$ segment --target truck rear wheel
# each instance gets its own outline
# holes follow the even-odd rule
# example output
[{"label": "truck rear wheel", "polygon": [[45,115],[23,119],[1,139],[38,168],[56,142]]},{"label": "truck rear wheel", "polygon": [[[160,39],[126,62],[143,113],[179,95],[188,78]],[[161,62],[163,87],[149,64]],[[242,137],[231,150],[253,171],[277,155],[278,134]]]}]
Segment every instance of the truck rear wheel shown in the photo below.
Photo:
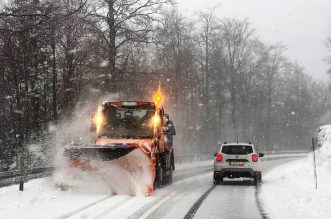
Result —
[{"label": "truck rear wheel", "polygon": [[174,156],[174,152],[172,149],[171,154],[171,166],[173,172],[175,169]]},{"label": "truck rear wheel", "polygon": [[158,187],[162,187],[164,184],[164,171],[162,166],[161,163],[158,163],[158,165],[156,171],[157,175],[156,180],[156,184]]},{"label": "truck rear wheel", "polygon": [[167,178],[167,184],[171,184],[172,182],[172,168],[169,169],[169,175],[165,178]]},{"label": "truck rear wheel", "polygon": [[165,158],[163,153],[159,153],[157,157],[156,168],[156,181],[155,179],[156,185],[157,187],[161,187],[166,184],[166,171],[164,163],[165,163]]},{"label": "truck rear wheel", "polygon": [[171,184],[172,182],[172,174],[173,168],[171,160],[171,153],[167,152],[163,153],[158,154],[157,158],[156,167],[156,178],[155,180],[156,184],[154,184],[158,187],[161,187],[167,184]]}]

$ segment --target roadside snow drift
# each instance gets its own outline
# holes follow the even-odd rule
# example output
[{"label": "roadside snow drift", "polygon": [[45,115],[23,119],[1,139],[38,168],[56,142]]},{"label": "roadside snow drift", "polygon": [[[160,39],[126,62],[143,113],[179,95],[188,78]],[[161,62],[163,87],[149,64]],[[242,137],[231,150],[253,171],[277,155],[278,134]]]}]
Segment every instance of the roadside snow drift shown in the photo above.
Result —
[{"label": "roadside snow drift", "polygon": [[311,153],[304,159],[283,165],[276,168],[264,177],[260,196],[264,204],[263,208],[271,218],[331,218],[331,191],[330,187],[331,177],[331,126],[321,126],[317,134],[318,148],[316,152],[317,173],[318,185],[317,191],[315,187],[313,161],[313,154]]}]

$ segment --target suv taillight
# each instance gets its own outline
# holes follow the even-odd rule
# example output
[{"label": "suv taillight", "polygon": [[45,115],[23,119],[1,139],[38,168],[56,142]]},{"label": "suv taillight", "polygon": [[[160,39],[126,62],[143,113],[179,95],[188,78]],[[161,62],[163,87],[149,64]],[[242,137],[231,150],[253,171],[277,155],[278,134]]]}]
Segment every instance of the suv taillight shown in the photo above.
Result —
[{"label": "suv taillight", "polygon": [[258,160],[258,155],[257,154],[253,154],[252,156],[252,160],[253,162],[257,162]]},{"label": "suv taillight", "polygon": [[223,158],[222,154],[217,154],[216,159],[216,161],[222,161],[223,159]]}]

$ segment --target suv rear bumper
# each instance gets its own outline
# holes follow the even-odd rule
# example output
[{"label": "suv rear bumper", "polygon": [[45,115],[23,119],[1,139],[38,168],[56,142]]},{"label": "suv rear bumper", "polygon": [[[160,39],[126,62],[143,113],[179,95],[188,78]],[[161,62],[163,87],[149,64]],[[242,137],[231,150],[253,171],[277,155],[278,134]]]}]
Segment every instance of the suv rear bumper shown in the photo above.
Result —
[{"label": "suv rear bumper", "polygon": [[226,177],[231,178],[238,178],[243,177],[254,178],[254,177],[259,175],[260,173],[257,171],[252,170],[254,169],[248,168],[224,168],[220,170],[222,171],[214,171],[214,178],[222,177],[222,178]]}]

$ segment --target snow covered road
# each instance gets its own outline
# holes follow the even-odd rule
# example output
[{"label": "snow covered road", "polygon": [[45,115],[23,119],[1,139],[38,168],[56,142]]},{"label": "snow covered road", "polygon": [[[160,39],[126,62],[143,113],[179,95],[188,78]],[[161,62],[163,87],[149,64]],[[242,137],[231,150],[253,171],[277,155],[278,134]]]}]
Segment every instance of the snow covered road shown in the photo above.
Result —
[{"label": "snow covered road", "polygon": [[[174,172],[173,184],[162,188],[155,191],[151,197],[118,195],[112,196],[106,193],[89,191],[80,192],[78,191],[61,191],[54,188],[50,178],[33,180],[26,184],[24,192],[18,192],[18,186],[13,186],[0,189],[0,218],[184,218],[190,209],[203,194],[213,186],[212,179],[212,162],[205,162],[203,166],[199,166],[192,168],[180,168]],[[260,218],[261,214],[256,199],[256,187],[249,181],[237,181],[235,182],[225,182],[221,185],[215,186],[203,202],[195,214],[195,218],[232,218]],[[266,173],[278,165],[298,158],[287,158],[275,160],[264,161],[263,170]]]},{"label": "snow covered road", "polygon": [[[259,203],[258,196],[259,188],[258,190],[251,180],[239,181],[241,180],[229,180],[225,179],[225,181],[221,185],[217,185],[208,196],[202,204],[196,213],[194,218],[252,218],[262,218],[261,214],[265,214],[261,211],[264,209],[260,205],[264,203]],[[288,162],[294,160],[294,158],[283,158],[285,159],[269,160],[263,162],[262,171],[264,175],[270,171],[275,167]],[[211,185],[211,181],[209,184]]]}]

